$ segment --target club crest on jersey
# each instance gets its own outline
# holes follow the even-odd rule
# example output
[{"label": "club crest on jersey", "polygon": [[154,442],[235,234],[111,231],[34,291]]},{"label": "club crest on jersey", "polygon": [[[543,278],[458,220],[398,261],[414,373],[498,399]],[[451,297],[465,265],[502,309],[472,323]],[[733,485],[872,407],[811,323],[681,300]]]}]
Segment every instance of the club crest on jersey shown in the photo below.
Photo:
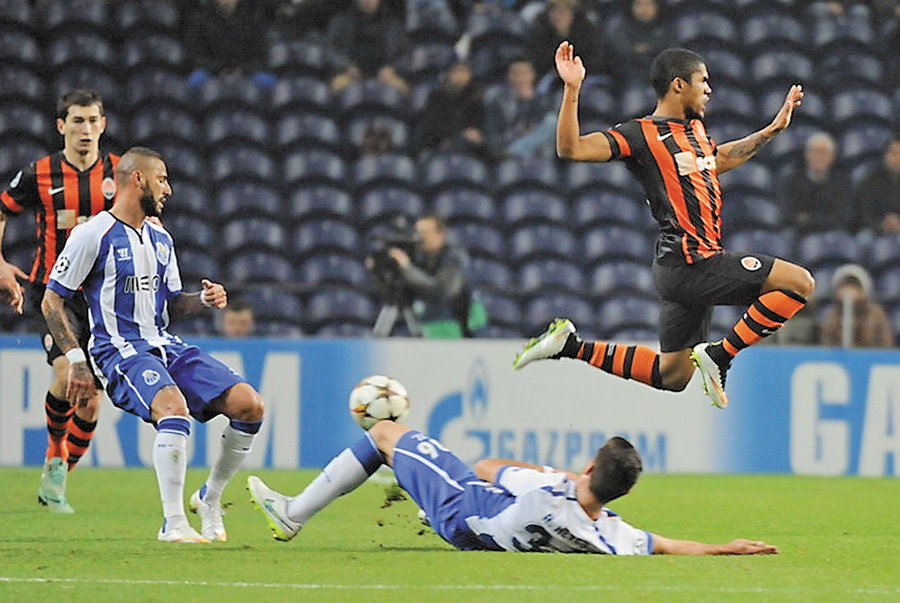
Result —
[{"label": "club crest on jersey", "polygon": [[9,187],[13,188],[17,187],[21,180],[23,174],[22,170],[18,171],[10,182]]},{"label": "club crest on jersey", "polygon": [[163,265],[167,265],[169,261],[170,255],[170,251],[169,247],[160,242],[156,242],[156,255],[159,262]]},{"label": "club crest on jersey", "polygon": [[146,384],[146,385],[151,386],[157,383],[160,378],[160,374],[156,371],[149,369],[142,372],[142,377]]},{"label": "club crest on jersey", "polygon": [[63,274],[69,269],[70,265],[70,261],[68,256],[61,256],[57,261],[54,267],[54,272],[57,274]]},{"label": "club crest on jersey", "polygon": [[744,256],[740,261],[741,265],[748,271],[755,271],[760,269],[762,265],[761,261],[757,258],[753,256]]},{"label": "club crest on jersey", "polygon": [[115,197],[117,190],[117,186],[115,180],[110,177],[106,177],[102,182],[101,187],[101,191],[103,195],[107,200],[111,200]]}]

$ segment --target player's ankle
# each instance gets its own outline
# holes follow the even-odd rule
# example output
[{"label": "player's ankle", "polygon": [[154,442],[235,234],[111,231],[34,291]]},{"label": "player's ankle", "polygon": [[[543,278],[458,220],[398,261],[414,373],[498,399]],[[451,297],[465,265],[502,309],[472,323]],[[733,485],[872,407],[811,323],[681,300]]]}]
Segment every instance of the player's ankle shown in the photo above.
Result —
[{"label": "player's ankle", "polygon": [[577,357],[578,353],[584,342],[576,333],[570,333],[561,351],[559,352],[558,357],[573,358]]}]

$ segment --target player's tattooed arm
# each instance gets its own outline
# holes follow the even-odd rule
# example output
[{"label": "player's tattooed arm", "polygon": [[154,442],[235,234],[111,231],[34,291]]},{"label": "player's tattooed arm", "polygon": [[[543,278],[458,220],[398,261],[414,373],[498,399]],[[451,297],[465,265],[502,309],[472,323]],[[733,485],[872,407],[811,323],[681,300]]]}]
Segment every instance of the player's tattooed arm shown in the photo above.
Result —
[{"label": "player's tattooed arm", "polygon": [[63,351],[70,362],[66,393],[66,398],[70,403],[80,406],[85,406],[91,399],[95,392],[94,376],[87,364],[87,360],[75,336],[68,319],[64,305],[64,299],[51,289],[47,289],[42,300],[41,309],[51,334],[58,347]]},{"label": "player's tattooed arm", "polygon": [[750,159],[767,143],[775,136],[762,129],[741,139],[722,144],[718,147],[718,151],[716,155],[716,168],[719,173],[722,173],[739,166]]}]

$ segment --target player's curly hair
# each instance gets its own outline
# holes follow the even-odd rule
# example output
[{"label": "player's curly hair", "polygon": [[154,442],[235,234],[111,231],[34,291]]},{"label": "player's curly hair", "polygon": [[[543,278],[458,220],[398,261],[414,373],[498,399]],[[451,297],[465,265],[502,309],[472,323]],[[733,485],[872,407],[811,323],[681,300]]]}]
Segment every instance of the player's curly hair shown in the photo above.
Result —
[{"label": "player's curly hair", "polygon": [[637,481],[642,469],[642,462],[639,454],[632,444],[623,438],[617,436],[608,440],[604,446],[599,449],[594,459],[594,467],[590,477],[589,488],[591,492],[601,504],[605,504],[628,493]]},{"label": "player's curly hair", "polygon": [[701,56],[694,52],[683,48],[669,48],[659,53],[652,62],[650,70],[650,81],[658,99],[664,98],[673,79],[679,77],[687,82],[691,82],[691,74],[699,69],[705,62]]}]

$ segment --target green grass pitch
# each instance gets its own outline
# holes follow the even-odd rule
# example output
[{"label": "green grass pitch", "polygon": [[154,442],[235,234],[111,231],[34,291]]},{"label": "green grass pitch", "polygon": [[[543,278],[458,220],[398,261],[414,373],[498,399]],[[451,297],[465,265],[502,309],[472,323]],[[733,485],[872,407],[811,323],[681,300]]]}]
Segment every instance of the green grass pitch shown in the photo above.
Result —
[{"label": "green grass pitch", "polygon": [[[204,545],[172,545],[154,540],[161,516],[155,477],[151,469],[80,469],[70,475],[69,494],[76,516],[52,516],[34,502],[40,468],[0,468],[3,495],[0,504],[0,601],[77,600],[104,601],[245,601],[249,600],[434,601],[512,600],[711,601],[752,600],[793,601],[900,600],[900,555],[898,551],[900,479],[733,476],[644,475],[631,495],[611,506],[632,524],[671,537],[719,542],[741,537],[766,540],[781,547],[779,556],[741,557],[665,557],[635,558],[587,555],[457,552],[417,522],[415,504],[408,500],[386,504],[386,485],[369,482],[318,514],[291,543],[273,541],[261,515],[251,505],[243,485],[248,472],[241,472],[225,492],[229,542]],[[316,474],[312,471],[267,471],[258,473],[274,487],[295,494]],[[190,470],[186,496],[205,479],[206,471]]]}]

